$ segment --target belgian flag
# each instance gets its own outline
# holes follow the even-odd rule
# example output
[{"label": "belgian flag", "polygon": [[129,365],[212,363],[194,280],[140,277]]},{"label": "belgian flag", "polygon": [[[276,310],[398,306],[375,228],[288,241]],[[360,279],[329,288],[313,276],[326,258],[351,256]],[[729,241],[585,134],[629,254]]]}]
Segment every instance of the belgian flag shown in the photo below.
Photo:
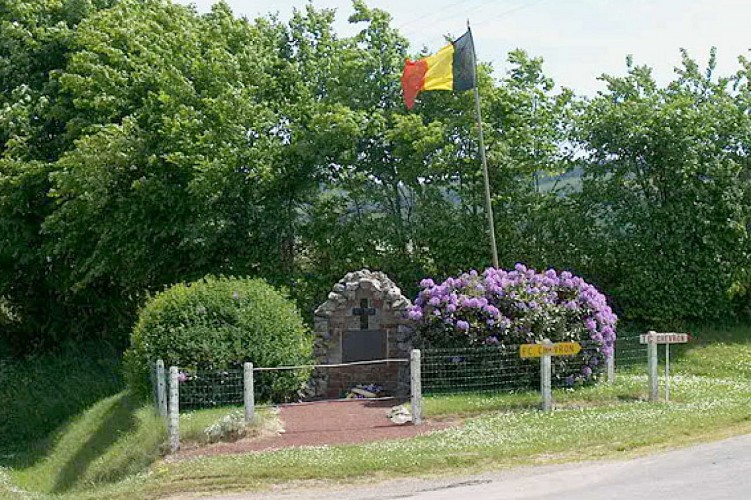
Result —
[{"label": "belgian flag", "polygon": [[441,49],[435,54],[417,61],[406,60],[404,69],[401,79],[406,109],[411,109],[419,92],[425,90],[443,90],[466,91],[476,87],[476,71],[474,47],[471,31],[468,29],[466,33],[456,40]]}]

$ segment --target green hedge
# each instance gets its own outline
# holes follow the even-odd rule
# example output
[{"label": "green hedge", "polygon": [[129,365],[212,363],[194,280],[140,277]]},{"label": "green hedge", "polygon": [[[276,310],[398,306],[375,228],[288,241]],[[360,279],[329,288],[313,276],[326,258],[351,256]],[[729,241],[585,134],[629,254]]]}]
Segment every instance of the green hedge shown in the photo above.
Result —
[{"label": "green hedge", "polygon": [[[144,396],[150,394],[150,370],[156,360],[162,358],[167,366],[177,366],[188,371],[215,370],[238,367],[245,361],[251,361],[257,366],[267,367],[306,364],[312,359],[312,338],[293,302],[263,280],[209,276],[196,282],[185,284],[177,284],[150,299],[142,310],[132,333],[131,346],[125,356],[127,381],[135,392]],[[258,379],[255,384],[256,397],[260,400],[287,400],[295,396],[307,380],[309,372],[298,371],[273,372]]]}]

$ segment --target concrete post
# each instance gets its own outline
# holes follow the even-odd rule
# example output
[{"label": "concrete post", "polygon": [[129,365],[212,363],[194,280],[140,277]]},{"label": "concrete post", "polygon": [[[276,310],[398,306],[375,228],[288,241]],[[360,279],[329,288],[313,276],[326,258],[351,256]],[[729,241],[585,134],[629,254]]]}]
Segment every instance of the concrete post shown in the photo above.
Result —
[{"label": "concrete post", "polygon": [[255,418],[254,384],[253,371],[253,363],[247,361],[244,365],[244,395],[245,417],[245,425],[253,425]]},{"label": "concrete post", "polygon": [[178,451],[180,447],[179,424],[179,388],[178,367],[172,365],[169,370],[170,374],[169,412],[168,421],[168,433],[171,453]]},{"label": "concrete post", "polygon": [[616,375],[615,372],[615,351],[613,354],[606,358],[607,376],[607,384],[614,384]]},{"label": "concrete post", "polygon": [[[548,354],[544,354],[541,358],[541,385],[542,405],[542,409],[544,412],[548,412],[552,410],[552,357]],[[552,343],[549,339],[545,339],[542,343],[547,345]]]},{"label": "concrete post", "polygon": [[669,368],[670,360],[670,344],[665,344],[665,401],[668,402],[670,401],[670,372]]},{"label": "concrete post", "polygon": [[156,361],[156,372],[157,394],[157,404],[159,413],[163,418],[167,419],[167,404],[166,381],[165,367],[162,358]]},{"label": "concrete post", "polygon": [[658,368],[657,345],[653,337],[650,335],[655,332],[648,332],[649,336],[647,345],[648,351],[648,367],[649,389],[649,401],[658,401],[658,385],[659,381],[658,376]]},{"label": "concrete post", "polygon": [[420,350],[415,349],[411,350],[410,363],[411,399],[412,415],[412,421],[414,425],[421,425],[422,421],[422,405],[421,382],[421,354]]}]

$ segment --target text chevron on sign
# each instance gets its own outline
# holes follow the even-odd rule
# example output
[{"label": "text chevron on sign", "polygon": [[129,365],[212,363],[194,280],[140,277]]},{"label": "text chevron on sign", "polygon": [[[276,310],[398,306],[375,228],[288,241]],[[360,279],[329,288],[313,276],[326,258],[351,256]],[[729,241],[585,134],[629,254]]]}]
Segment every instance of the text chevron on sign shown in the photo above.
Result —
[{"label": "text chevron on sign", "polygon": [[532,358],[541,357],[545,355],[554,356],[568,356],[578,354],[581,350],[581,345],[576,342],[559,342],[561,343],[545,344],[522,344],[519,351],[521,358]]},{"label": "text chevron on sign", "polygon": [[647,344],[651,342],[657,344],[663,344],[686,343],[690,341],[690,335],[685,333],[659,333],[652,332],[640,335],[640,344]]}]

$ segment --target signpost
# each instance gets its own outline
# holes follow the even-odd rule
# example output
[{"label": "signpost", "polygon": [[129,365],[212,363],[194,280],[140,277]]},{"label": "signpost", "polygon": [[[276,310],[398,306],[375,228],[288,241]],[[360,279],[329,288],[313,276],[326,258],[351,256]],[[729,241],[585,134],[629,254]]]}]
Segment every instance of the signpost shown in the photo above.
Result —
[{"label": "signpost", "polygon": [[650,401],[658,401],[657,344],[665,344],[665,400],[669,403],[670,395],[670,377],[669,372],[670,344],[687,343],[690,339],[690,335],[685,333],[659,333],[651,331],[646,334],[640,335],[640,343],[648,345],[648,371],[650,387]]},{"label": "signpost", "polygon": [[581,351],[581,345],[576,342],[559,342],[561,343],[539,344],[524,344],[520,346],[520,357],[525,358],[533,358],[545,356],[553,356],[576,355]]},{"label": "signpost", "polygon": [[578,354],[581,350],[581,345],[577,342],[565,342],[553,343],[546,338],[541,344],[524,344],[520,346],[519,353],[521,358],[541,358],[541,380],[542,408],[545,412],[552,410],[552,369],[551,356],[570,356]]},{"label": "signpost", "polygon": [[663,333],[649,332],[649,333],[640,335],[640,344],[647,344],[651,341],[656,344],[663,344],[686,343],[690,341],[690,335],[685,333]]}]

